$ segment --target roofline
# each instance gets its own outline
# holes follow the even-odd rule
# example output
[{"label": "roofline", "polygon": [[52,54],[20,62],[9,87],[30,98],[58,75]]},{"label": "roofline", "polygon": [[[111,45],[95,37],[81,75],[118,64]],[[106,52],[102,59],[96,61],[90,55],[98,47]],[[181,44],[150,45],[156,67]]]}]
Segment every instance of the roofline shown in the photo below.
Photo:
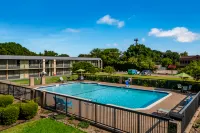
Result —
[{"label": "roofline", "polygon": [[101,58],[95,58],[81,57],[65,57],[51,56],[28,56],[14,55],[0,55],[0,59],[16,59],[27,60],[25,59],[30,60],[41,60],[43,59],[52,60],[56,59],[54,60],[101,60]]}]

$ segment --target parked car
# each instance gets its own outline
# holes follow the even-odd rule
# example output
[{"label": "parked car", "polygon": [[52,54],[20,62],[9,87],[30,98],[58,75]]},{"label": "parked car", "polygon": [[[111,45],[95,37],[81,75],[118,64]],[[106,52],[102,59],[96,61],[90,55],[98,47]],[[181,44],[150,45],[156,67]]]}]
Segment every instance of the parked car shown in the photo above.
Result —
[{"label": "parked car", "polygon": [[141,73],[141,75],[151,75],[152,73],[152,71],[150,70],[143,70]]},{"label": "parked car", "polygon": [[128,74],[130,75],[134,75],[138,74],[139,70],[138,72],[136,69],[128,69]]}]

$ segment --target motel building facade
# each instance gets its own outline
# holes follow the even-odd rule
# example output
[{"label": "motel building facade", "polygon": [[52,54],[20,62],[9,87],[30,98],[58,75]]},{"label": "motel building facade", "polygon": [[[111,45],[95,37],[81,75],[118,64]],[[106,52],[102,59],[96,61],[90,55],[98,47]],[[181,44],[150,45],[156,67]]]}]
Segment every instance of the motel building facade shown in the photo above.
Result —
[{"label": "motel building facade", "polygon": [[64,57],[44,56],[23,56],[5,55],[0,55],[0,80],[20,79],[23,79],[31,77],[39,77],[41,72],[46,72],[46,76],[50,76],[63,75],[71,74],[71,70],[73,63],[80,62],[85,61],[83,62],[88,62],[95,66],[95,67],[102,68],[102,62],[101,58],[95,58],[75,57]]}]

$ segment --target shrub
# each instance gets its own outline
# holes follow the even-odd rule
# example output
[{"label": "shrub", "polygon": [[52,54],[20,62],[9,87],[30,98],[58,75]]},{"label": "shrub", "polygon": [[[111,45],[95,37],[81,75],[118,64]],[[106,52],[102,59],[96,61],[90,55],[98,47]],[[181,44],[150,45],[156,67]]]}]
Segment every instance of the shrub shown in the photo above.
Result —
[{"label": "shrub", "polygon": [[88,128],[90,124],[89,122],[85,121],[81,121],[78,125],[78,127],[84,128]]},{"label": "shrub", "polygon": [[8,107],[4,108],[1,114],[1,121],[3,125],[8,125],[12,124],[16,122],[19,116],[19,108],[14,106],[6,106]]},{"label": "shrub", "polygon": [[[132,84],[135,85],[145,86],[152,87],[162,88],[173,89],[177,90],[178,88],[177,89],[177,84],[181,84],[186,86],[191,85],[192,85],[192,91],[194,92],[198,92],[200,87],[200,83],[199,82],[187,81],[182,82],[182,81],[177,80],[173,80],[157,79],[146,79],[136,78],[132,78]],[[119,83],[119,78],[121,78],[117,76],[113,76],[97,75],[87,75],[85,78],[85,79],[95,81],[109,82],[114,83]],[[128,77],[123,77],[122,79],[122,83],[124,83],[126,79],[130,78]]]},{"label": "shrub", "polygon": [[10,95],[0,95],[0,107],[5,107],[13,103],[14,99],[14,97]]},{"label": "shrub", "polygon": [[0,107],[0,125],[2,122],[1,121],[2,117],[2,113],[4,108]]},{"label": "shrub", "polygon": [[38,104],[32,101],[30,101],[26,103],[21,103],[20,108],[20,115],[19,115],[21,119],[27,119],[28,120],[32,118],[36,115],[38,108]]}]

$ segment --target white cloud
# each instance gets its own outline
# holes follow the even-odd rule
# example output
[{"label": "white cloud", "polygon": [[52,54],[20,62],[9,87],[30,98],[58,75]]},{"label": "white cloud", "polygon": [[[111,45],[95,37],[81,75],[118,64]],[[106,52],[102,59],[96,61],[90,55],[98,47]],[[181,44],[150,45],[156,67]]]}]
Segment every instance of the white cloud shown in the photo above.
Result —
[{"label": "white cloud", "polygon": [[67,28],[62,31],[66,32],[77,33],[81,31],[79,29]]},{"label": "white cloud", "polygon": [[161,29],[156,28],[152,28],[150,32],[149,31],[149,36],[164,37],[172,37],[176,39],[176,41],[181,42],[192,42],[199,39],[200,35],[198,33],[194,33],[188,30],[187,28],[183,27],[177,27],[175,28],[174,28],[170,30],[165,31]]},{"label": "white cloud", "polygon": [[107,47],[115,47],[120,46],[116,43],[112,43],[114,44],[106,44]]},{"label": "white cloud", "polygon": [[129,21],[131,18],[137,16],[133,14],[133,15],[128,18]]},{"label": "white cloud", "polygon": [[113,18],[112,19],[110,15],[105,15],[105,16],[101,18],[98,20],[97,19],[97,24],[101,24],[114,25],[118,27],[118,28],[122,28],[125,24],[124,21],[121,21]]},{"label": "white cloud", "polygon": [[140,40],[144,43],[146,40],[147,39],[143,38]]}]

